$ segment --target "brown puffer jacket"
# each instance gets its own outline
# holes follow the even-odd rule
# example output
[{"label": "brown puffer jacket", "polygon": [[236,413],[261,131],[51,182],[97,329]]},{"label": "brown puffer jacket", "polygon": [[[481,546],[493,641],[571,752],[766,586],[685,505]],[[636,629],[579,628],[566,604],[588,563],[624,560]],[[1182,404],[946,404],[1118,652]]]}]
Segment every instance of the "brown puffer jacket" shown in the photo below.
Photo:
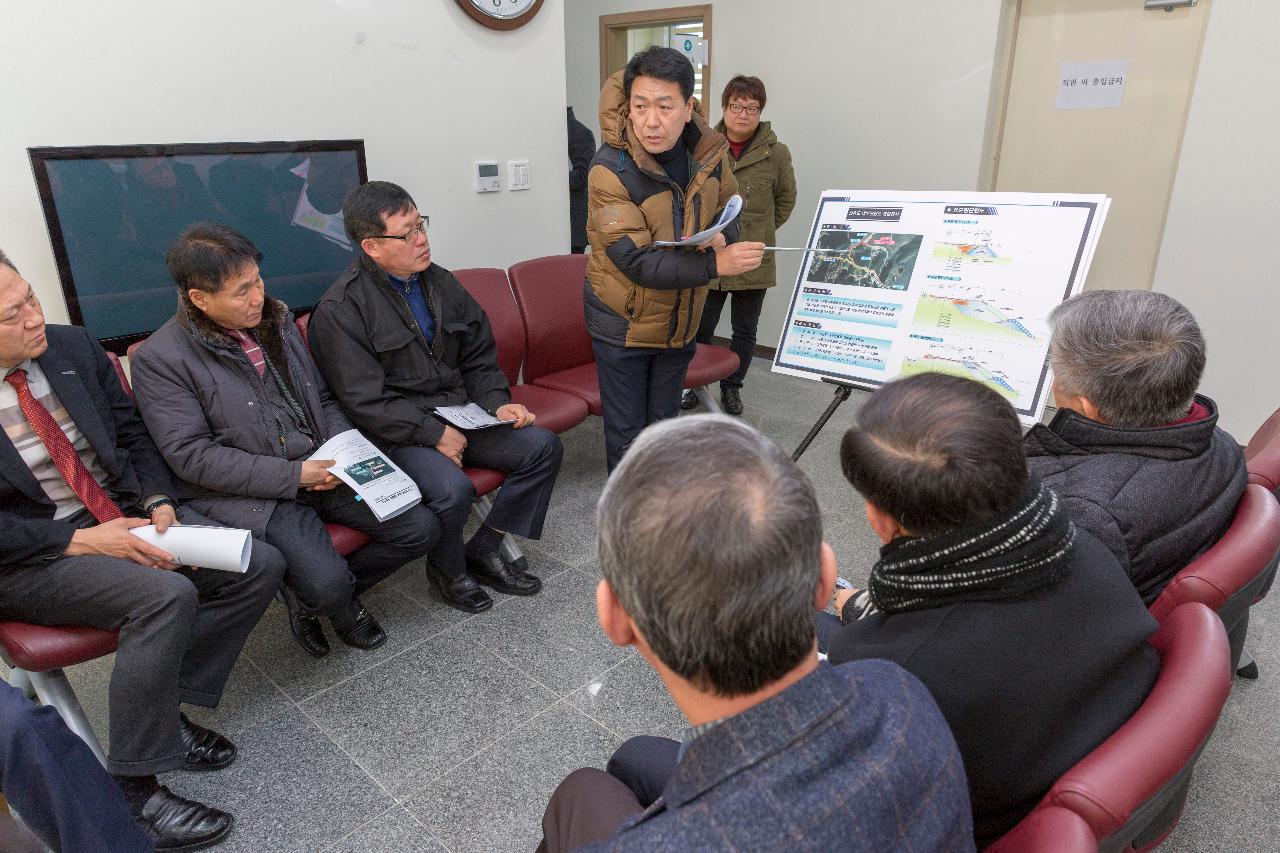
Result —
[{"label": "brown puffer jacket", "polygon": [[[588,236],[591,248],[584,293],[586,323],[593,338],[621,347],[678,348],[688,345],[697,333],[708,283],[715,278],[714,253],[694,250],[654,248],[652,242],[689,236],[713,224],[737,186],[728,164],[728,144],[724,136],[712,130],[696,105],[683,137],[690,155],[688,187],[678,187],[631,133],[620,71],[609,77],[601,93],[600,112],[602,143],[588,173]],[[736,223],[723,232],[730,243],[737,239]]]}]

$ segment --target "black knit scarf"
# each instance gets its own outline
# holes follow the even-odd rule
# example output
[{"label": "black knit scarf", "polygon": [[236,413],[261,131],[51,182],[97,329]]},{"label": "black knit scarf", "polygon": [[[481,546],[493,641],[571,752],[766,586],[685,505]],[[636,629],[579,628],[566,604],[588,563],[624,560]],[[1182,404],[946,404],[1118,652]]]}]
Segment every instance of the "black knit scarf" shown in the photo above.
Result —
[{"label": "black knit scarf", "polygon": [[962,601],[994,601],[1021,597],[1039,589],[1056,584],[1065,576],[1068,552],[1074,541],[1076,531],[1055,493],[1032,479],[1016,508],[981,525],[975,525],[924,538],[902,536],[882,548],[881,557],[872,570],[869,587],[870,603],[884,613],[899,613],[940,607]]}]

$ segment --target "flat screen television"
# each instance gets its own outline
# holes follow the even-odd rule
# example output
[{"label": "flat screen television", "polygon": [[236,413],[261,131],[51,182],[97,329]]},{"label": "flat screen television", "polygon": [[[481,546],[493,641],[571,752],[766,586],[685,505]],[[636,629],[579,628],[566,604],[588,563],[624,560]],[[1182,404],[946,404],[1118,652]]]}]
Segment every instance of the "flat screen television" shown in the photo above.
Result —
[{"label": "flat screen television", "polygon": [[363,140],[30,148],[29,153],[71,321],[88,329],[109,349],[122,355],[129,344],[148,335],[174,315],[178,297],[164,260],[169,245],[188,226],[201,220],[228,223],[250,238],[263,254],[261,269],[267,292],[297,311],[310,309],[352,259],[353,251],[342,224],[341,205],[348,191],[367,180]]}]

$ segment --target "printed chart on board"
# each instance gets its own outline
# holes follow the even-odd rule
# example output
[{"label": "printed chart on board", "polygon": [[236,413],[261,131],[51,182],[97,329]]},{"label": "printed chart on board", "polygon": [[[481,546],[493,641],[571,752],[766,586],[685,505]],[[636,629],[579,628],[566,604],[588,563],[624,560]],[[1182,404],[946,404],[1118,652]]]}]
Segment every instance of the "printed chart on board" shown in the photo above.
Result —
[{"label": "printed chart on board", "polygon": [[826,190],[820,199],[774,361],[775,372],[817,379],[826,376],[866,388],[923,371],[946,372],[980,381],[1009,399],[1025,423],[1040,419],[1049,393],[1047,358],[1050,310],[1082,288],[1110,201],[1106,196],[1068,194],[902,192]]}]

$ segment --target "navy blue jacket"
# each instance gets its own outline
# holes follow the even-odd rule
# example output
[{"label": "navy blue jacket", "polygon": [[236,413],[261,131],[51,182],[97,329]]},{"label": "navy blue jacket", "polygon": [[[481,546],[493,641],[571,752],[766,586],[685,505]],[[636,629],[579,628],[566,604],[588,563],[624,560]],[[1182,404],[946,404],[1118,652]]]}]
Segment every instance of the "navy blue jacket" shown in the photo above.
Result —
[{"label": "navy blue jacket", "polygon": [[897,665],[884,661],[865,661],[838,667],[823,665],[787,690],[713,727],[691,743],[661,797],[607,840],[581,848],[590,851],[692,851],[696,850],[813,851],[965,851],[974,849],[968,795],[960,757],[945,720],[921,683]]},{"label": "navy blue jacket", "polygon": [[[122,509],[141,515],[138,501],[155,494],[174,494],[170,474],[103,349],[85,328],[47,324],[48,350],[36,360],[58,398],[96,453],[109,478],[105,485]],[[0,549],[0,563],[15,564],[59,557],[69,544],[75,528],[71,523],[54,519],[55,508],[7,436],[0,437],[0,527],[4,532]]]}]

